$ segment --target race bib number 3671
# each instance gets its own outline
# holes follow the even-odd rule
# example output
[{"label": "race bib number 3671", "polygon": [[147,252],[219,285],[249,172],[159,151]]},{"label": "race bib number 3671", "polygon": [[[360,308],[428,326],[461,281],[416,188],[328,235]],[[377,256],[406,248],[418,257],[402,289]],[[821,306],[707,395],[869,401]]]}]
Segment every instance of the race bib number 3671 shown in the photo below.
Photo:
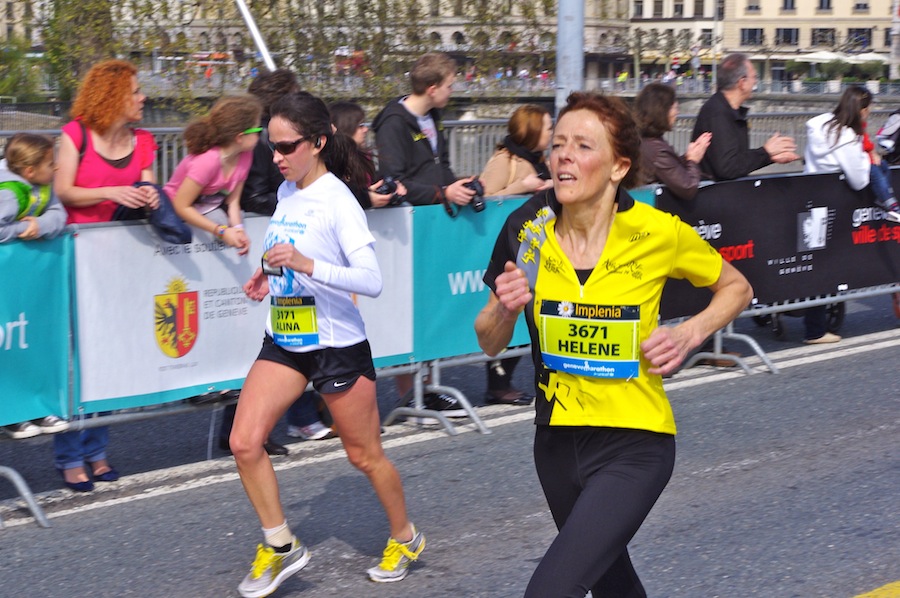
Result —
[{"label": "race bib number 3671", "polygon": [[539,317],[540,347],[544,362],[548,368],[572,374],[602,378],[631,378],[639,376],[639,352],[640,306],[630,305],[601,305],[543,300],[540,307]]}]

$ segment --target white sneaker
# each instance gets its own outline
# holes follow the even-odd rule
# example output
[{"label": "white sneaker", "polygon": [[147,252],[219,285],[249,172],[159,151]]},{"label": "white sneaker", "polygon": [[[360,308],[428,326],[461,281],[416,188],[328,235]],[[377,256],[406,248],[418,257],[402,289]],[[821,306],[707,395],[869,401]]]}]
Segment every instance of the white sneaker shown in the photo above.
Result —
[{"label": "white sneaker", "polygon": [[425,536],[412,525],[413,537],[408,543],[400,543],[390,537],[383,553],[382,561],[376,566],[367,570],[370,580],[383,583],[401,581],[406,577],[410,563],[417,560],[425,547]]},{"label": "white sneaker", "polygon": [[288,436],[305,440],[320,440],[335,437],[332,429],[326,426],[321,421],[317,421],[312,424],[300,427],[291,425],[288,426],[287,433]]},{"label": "white sneaker", "polygon": [[294,538],[292,542],[291,552],[285,553],[276,553],[273,548],[262,544],[258,544],[256,557],[249,572],[239,585],[238,591],[243,598],[259,598],[267,596],[274,592],[285,579],[299,571],[307,564],[310,558],[310,553],[304,545]]},{"label": "white sneaker", "polygon": [[41,429],[36,425],[30,421],[4,426],[3,427],[4,432],[14,439],[22,439],[34,437],[41,434]]},{"label": "white sneaker", "polygon": [[41,432],[49,434],[61,432],[65,431],[69,429],[69,422],[54,415],[51,415],[34,422],[40,429]]}]

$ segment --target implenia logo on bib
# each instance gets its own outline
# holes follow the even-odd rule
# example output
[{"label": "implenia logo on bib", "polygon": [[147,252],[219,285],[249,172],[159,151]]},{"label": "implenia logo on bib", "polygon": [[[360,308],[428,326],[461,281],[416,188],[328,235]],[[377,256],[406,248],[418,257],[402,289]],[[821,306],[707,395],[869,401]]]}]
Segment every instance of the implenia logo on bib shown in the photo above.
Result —
[{"label": "implenia logo on bib", "polygon": [[154,296],[154,313],[155,335],[158,346],[169,357],[178,358],[187,354],[195,344],[199,331],[199,315],[198,292],[188,290],[186,281],[182,278],[174,278],[168,283],[166,293]]}]

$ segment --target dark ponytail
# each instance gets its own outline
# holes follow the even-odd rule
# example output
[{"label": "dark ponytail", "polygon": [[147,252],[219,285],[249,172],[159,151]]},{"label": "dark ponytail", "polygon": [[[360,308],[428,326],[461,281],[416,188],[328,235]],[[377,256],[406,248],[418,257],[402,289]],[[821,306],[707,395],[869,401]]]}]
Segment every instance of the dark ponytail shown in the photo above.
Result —
[{"label": "dark ponytail", "polygon": [[367,183],[367,169],[353,139],[341,133],[333,133],[330,113],[326,105],[321,99],[306,92],[301,91],[284,95],[272,105],[270,112],[272,118],[279,117],[289,122],[301,136],[310,140],[315,146],[324,136],[325,145],[320,154],[327,169],[350,186],[365,188]]}]

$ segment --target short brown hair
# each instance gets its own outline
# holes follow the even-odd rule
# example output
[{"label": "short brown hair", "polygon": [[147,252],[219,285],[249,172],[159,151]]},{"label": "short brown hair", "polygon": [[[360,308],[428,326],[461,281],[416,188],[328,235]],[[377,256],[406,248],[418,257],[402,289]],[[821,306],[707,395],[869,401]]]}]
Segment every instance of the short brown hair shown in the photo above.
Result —
[{"label": "short brown hair", "polygon": [[270,106],[282,96],[292,92],[300,91],[300,85],[294,72],[284,68],[280,68],[275,70],[262,72],[253,79],[248,88],[248,92],[259,99],[263,108],[263,118],[268,119]]},{"label": "short brown hair", "polygon": [[606,130],[609,141],[616,158],[630,159],[631,166],[620,184],[625,188],[631,188],[637,185],[639,180],[640,150],[641,139],[636,124],[630,110],[623,100],[617,97],[604,95],[597,92],[574,92],[568,96],[566,105],[558,114],[557,123],[566,113],[577,110],[587,110],[595,114]]},{"label": "short brown hair", "polygon": [[434,52],[425,54],[416,61],[409,74],[413,94],[418,95],[424,94],[428,88],[434,85],[440,85],[448,76],[456,74],[457,66],[453,59],[443,53]]},{"label": "short brown hair", "polygon": [[137,75],[137,69],[132,63],[122,60],[107,60],[95,64],[84,77],[70,112],[73,117],[81,120],[88,128],[101,135],[108,131],[115,121],[121,117],[126,107],[126,100],[132,94],[131,77]]},{"label": "short brown hair", "polygon": [[676,100],[676,95],[671,86],[660,83],[650,83],[641,90],[635,99],[634,108],[634,115],[641,135],[650,138],[662,137],[664,133],[670,130],[669,119],[669,112]]}]

